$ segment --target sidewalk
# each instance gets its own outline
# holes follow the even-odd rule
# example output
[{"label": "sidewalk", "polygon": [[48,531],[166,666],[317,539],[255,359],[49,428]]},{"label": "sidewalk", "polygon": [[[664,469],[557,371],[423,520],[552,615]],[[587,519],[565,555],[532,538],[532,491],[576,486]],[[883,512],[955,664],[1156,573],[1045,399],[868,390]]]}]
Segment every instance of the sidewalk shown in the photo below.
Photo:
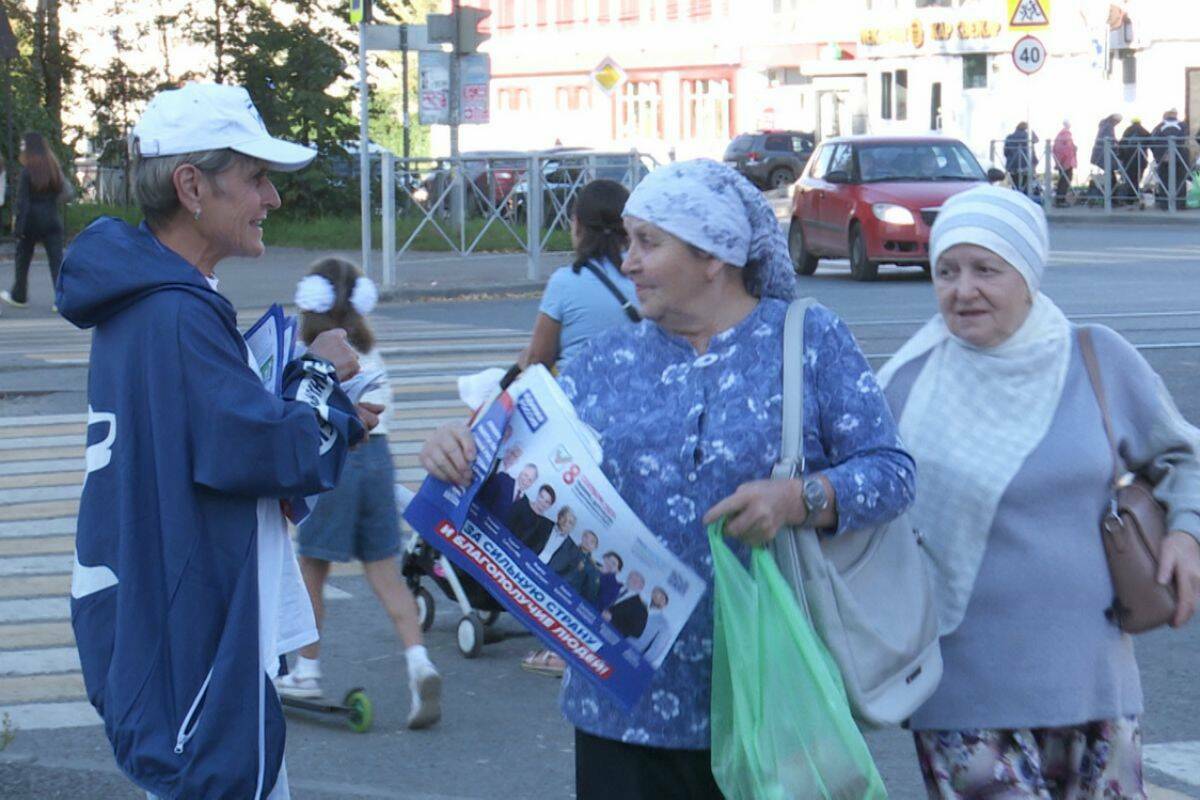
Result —
[{"label": "sidewalk", "polygon": [[[529,259],[524,253],[478,254],[464,257],[451,253],[429,253],[407,254],[396,259],[396,288],[383,290],[381,280],[382,258],[380,250],[371,256],[370,275],[381,287],[381,299],[389,301],[453,298],[481,294],[539,293],[552,271],[570,261],[570,253],[544,252],[535,279],[529,279]],[[269,247],[262,258],[231,258],[218,264],[217,271],[221,291],[239,308],[261,308],[273,302],[291,304],[296,284],[315,260],[331,256],[342,257],[358,264],[361,260],[359,251]],[[0,319],[49,316],[53,298],[44,253],[38,248],[30,273],[30,305],[28,309],[15,309],[0,303]],[[12,242],[0,242],[0,287],[11,287],[14,267]]]}]

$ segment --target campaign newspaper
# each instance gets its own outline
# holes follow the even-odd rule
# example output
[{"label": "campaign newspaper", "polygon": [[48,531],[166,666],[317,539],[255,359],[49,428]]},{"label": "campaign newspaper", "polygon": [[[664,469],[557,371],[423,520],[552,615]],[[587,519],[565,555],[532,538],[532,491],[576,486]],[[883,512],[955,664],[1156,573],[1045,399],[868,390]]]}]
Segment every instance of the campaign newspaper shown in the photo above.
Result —
[{"label": "campaign newspaper", "polygon": [[514,616],[571,665],[628,708],[638,700],[705,591],[705,581],[678,558],[636,517],[598,467],[603,455],[593,433],[579,421],[568,399],[541,365],[530,368],[476,416],[470,428],[477,448],[472,483],[466,489],[428,477],[404,513],[412,527],[467,575],[485,587]]}]

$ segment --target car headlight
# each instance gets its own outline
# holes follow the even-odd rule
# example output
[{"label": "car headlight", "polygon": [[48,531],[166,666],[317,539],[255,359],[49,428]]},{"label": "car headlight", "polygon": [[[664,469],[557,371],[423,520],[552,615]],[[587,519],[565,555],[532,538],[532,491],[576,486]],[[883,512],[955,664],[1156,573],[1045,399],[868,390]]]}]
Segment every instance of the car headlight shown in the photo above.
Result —
[{"label": "car headlight", "polygon": [[877,219],[888,224],[902,226],[915,224],[915,218],[910,210],[902,206],[886,203],[879,203],[872,205],[872,210]]}]

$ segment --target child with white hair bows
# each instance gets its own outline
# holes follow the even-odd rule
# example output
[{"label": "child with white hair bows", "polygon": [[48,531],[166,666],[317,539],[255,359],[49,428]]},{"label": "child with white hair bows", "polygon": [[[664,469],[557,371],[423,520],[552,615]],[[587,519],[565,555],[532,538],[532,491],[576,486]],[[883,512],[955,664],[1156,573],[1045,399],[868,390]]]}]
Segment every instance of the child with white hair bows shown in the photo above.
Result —
[{"label": "child with white hair bows", "polygon": [[[318,630],[324,622],[323,588],[333,561],[360,560],[368,583],[388,613],[405,647],[411,699],[408,728],[426,728],[440,719],[441,678],[423,645],[415,599],[400,577],[395,558],[401,547],[394,491],[395,478],[387,437],[393,394],[367,318],[378,300],[377,288],[356,266],[342,259],[330,258],[316,262],[297,286],[295,302],[301,311],[300,338],[307,344],[324,331],[340,327],[358,354],[363,374],[378,372],[384,377],[361,398],[384,406],[379,423],[365,443],[350,453],[339,485],[320,499],[310,517],[299,526],[298,540],[301,572],[314,609]],[[279,693],[300,698],[320,696],[319,642],[301,649],[291,672],[275,681]]]}]

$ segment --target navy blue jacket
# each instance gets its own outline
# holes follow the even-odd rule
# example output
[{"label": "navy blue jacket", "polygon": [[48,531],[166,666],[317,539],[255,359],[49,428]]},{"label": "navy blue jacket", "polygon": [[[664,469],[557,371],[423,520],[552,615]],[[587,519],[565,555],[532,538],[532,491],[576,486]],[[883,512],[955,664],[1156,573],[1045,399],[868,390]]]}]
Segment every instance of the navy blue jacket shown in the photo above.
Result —
[{"label": "navy blue jacket", "polygon": [[285,373],[285,398],[301,396],[308,402],[277,398],[264,389],[248,362],[233,307],[192,265],[160,243],[147,228],[103,217],[80,234],[67,252],[56,290],[61,314],[80,328],[94,327],[88,382],[87,474],[79,510],[71,604],[72,620],[88,696],[102,718],[119,766],[140,787],[163,798],[265,798],[274,786],[285,748],[282,709],[260,658],[257,556],[257,499],[308,495],[334,487],[349,445],[364,435],[351,405],[334,381],[309,362],[292,362]]}]

